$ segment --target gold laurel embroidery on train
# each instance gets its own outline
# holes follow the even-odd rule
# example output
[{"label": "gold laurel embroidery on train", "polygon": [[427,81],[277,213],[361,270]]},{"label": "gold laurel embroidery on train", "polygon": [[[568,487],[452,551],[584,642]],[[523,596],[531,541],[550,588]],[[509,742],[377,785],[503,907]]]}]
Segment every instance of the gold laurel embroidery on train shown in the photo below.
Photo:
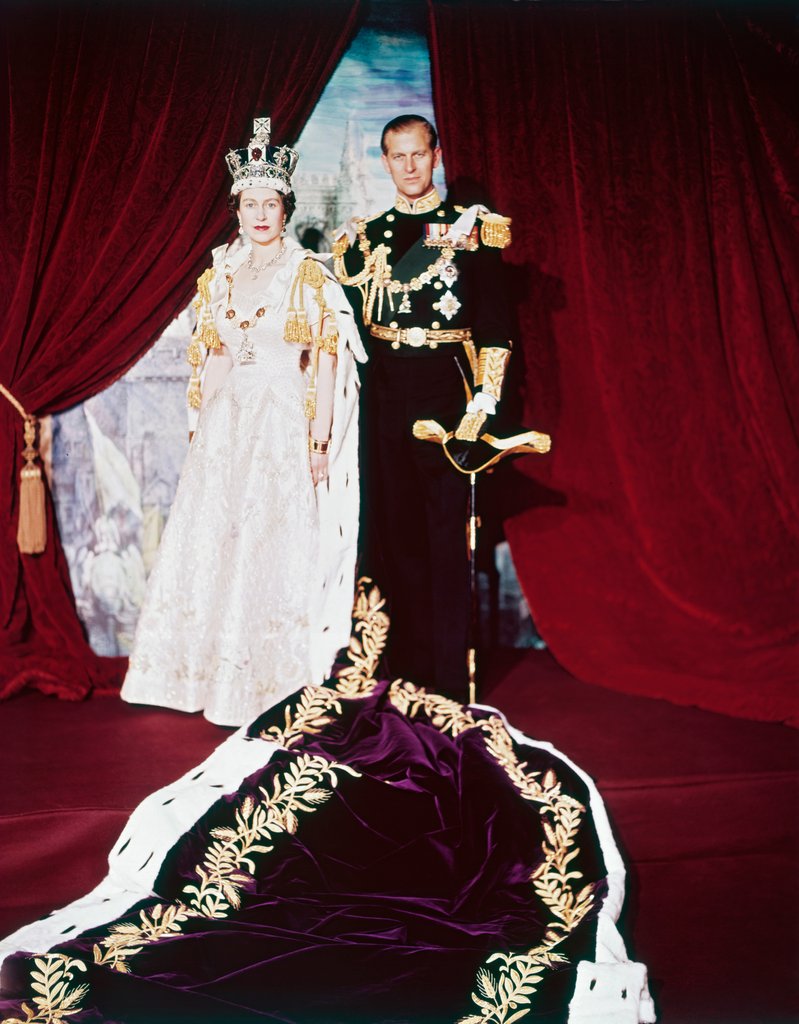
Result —
[{"label": "gold laurel embroidery on train", "polygon": [[[584,876],[568,866],[581,852],[575,842],[585,808],[578,800],[564,793],[554,771],[550,769],[544,773],[525,771],[526,764],[517,759],[509,733],[500,719],[493,716],[480,723],[488,751],[501,766],[524,799],[540,804],[545,838],[542,844],[544,859],[531,877],[535,893],[552,915],[541,943],[525,953],[497,953],[490,956],[477,975],[472,999],[482,1012],[459,1019],[458,1024],[512,1024],[526,1016],[530,1003],[546,969],[557,963],[567,963],[568,959],[554,950],[578,925],[594,904],[594,886],[590,883],[577,891],[571,882]],[[489,964],[499,964],[496,974],[488,969]]]},{"label": "gold laurel embroidery on train", "polygon": [[138,922],[126,922],[114,925],[109,930],[109,934],[93,947],[93,955],[95,964],[108,967],[120,973],[129,973],[128,959],[140,953],[145,946],[180,933],[184,922],[199,915],[181,901],[170,904],[157,904],[148,911],[140,910]]},{"label": "gold laurel embroidery on train", "polygon": [[498,975],[483,967],[478,970],[472,999],[482,1012],[459,1018],[457,1024],[513,1024],[527,1015],[531,998],[535,993],[545,971],[558,963],[568,962],[567,958],[553,952],[532,951],[528,954],[495,954],[486,962],[501,961]]},{"label": "gold laurel embroidery on train", "polygon": [[546,837],[542,845],[544,860],[531,877],[536,893],[551,910],[557,919],[545,936],[545,943],[550,937],[559,942],[576,927],[589,911],[593,902],[593,884],[588,884],[575,893],[571,882],[584,876],[580,871],[570,869],[570,864],[579,856],[580,850],[575,841],[580,829],[585,808],[579,801],[563,792],[561,783],[552,769],[547,770],[539,782],[540,772],[525,772],[526,763],[518,761],[509,733],[500,719],[494,716],[481,723],[488,750],[505,771],[524,799],[540,804],[542,808],[542,826]]},{"label": "gold laurel embroidery on train", "polygon": [[455,737],[469,729],[477,727],[479,723],[475,720],[468,708],[456,701],[438,694],[430,692],[406,680],[398,679],[390,686],[389,695],[391,702],[401,713],[413,718],[422,710],[430,719],[433,726],[443,733],[448,733]]},{"label": "gold laurel embroidery on train", "polygon": [[94,962],[123,973],[129,972],[128,960],[148,945],[181,933],[185,921],[201,918],[224,919],[241,905],[241,890],[252,880],[256,867],[253,857],[274,850],[274,837],[284,833],[295,834],[299,824],[299,815],[312,813],[329,800],[338,781],[336,772],[345,772],[356,778],[360,774],[348,766],[310,755],[301,755],[286,770],[274,778],[271,792],[259,786],[263,799],[258,802],[248,795],[234,813],[234,826],[218,826],[211,831],[212,840],[201,865],[194,867],[199,883],[184,886],[182,893],[189,901],[154,906],[149,912],[141,910],[138,921],[113,925],[107,936],[94,946]]},{"label": "gold laurel embroidery on train", "polygon": [[[525,953],[495,953],[478,972],[472,999],[482,1012],[461,1018],[457,1024],[511,1024],[527,1015],[527,1008],[545,970],[557,963],[567,963],[568,959],[554,950],[578,925],[593,906],[593,883],[577,891],[572,883],[583,875],[568,866],[581,852],[575,841],[580,829],[585,808],[579,801],[565,793],[554,771],[528,772],[515,753],[512,738],[498,715],[476,721],[470,710],[457,702],[425,690],[406,681],[396,680],[390,688],[391,703],[402,713],[414,718],[422,710],[435,728],[454,737],[476,727],[483,736],[487,751],[504,771],[523,799],[540,805],[545,839],[542,844],[544,859],[530,878],[536,895],[552,914],[541,943]],[[487,965],[499,964],[498,971],[492,972]]]},{"label": "gold laurel embroidery on train", "polygon": [[349,664],[338,670],[336,678],[336,691],[344,697],[349,698],[370,696],[377,684],[376,674],[386,647],[390,623],[389,617],[385,610],[385,601],[378,586],[368,577],[362,577],[358,583],[353,609],[354,626],[346,654]]},{"label": "gold laurel embroidery on train", "polygon": [[295,834],[299,824],[298,814],[311,814],[329,800],[338,781],[336,771],[342,771],[359,778],[360,773],[348,766],[310,755],[301,755],[282,774],[275,776],[272,793],[259,786],[264,799],[258,802],[247,796],[235,814],[236,827],[225,826],[214,828],[211,833],[215,840],[208,849],[202,865],[195,868],[201,884],[185,886],[182,893],[193,896],[189,901],[191,907],[204,917],[223,918],[241,905],[240,890],[252,881],[255,870],[254,855],[271,853],[274,848],[273,837],[282,833]]},{"label": "gold laurel embroidery on train", "polygon": [[340,698],[361,699],[372,694],[377,685],[376,673],[386,645],[390,619],[384,610],[385,601],[378,587],[367,577],[359,579],[353,609],[354,626],[346,654],[349,663],[338,670],[336,677],[325,685],[305,687],[295,702],[285,705],[283,727],[274,725],[260,731],[259,737],[287,749],[297,743],[305,733],[317,735],[334,720],[330,713],[342,714]]},{"label": "gold laurel embroidery on train", "polygon": [[33,958],[34,966],[30,978],[31,988],[36,994],[31,997],[32,1007],[25,1002],[21,1002],[20,1009],[23,1017],[6,1017],[1,1024],[55,1024],[84,1009],[80,1004],[89,992],[89,986],[85,984],[73,985],[73,974],[75,970],[86,971],[87,967],[82,961],[60,954],[49,953]]},{"label": "gold laurel embroidery on train", "polygon": [[334,720],[327,713],[333,709],[339,716],[343,711],[336,691],[324,686],[309,686],[304,689],[295,703],[286,705],[284,712],[284,727],[272,726],[260,732],[260,738],[274,743],[287,750],[300,740],[304,734],[317,735]]}]

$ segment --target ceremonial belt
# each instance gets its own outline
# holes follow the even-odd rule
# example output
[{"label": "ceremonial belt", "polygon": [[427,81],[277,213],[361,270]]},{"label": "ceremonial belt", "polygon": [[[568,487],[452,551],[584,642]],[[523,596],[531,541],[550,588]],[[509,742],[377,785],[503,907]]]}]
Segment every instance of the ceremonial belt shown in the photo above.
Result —
[{"label": "ceremonial belt", "polygon": [[441,329],[428,329],[420,327],[402,328],[393,328],[372,324],[369,331],[373,337],[390,342],[393,349],[398,349],[402,344],[415,348],[428,347],[434,350],[440,344],[456,343],[463,344],[471,342],[471,332],[470,328],[449,330]]}]

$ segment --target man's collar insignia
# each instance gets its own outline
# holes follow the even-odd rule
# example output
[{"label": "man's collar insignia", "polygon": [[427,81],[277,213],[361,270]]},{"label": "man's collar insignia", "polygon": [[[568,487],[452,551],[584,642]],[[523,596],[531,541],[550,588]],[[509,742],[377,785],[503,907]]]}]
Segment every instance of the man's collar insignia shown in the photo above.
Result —
[{"label": "man's collar insignia", "polygon": [[434,186],[432,190],[425,195],[411,202],[402,195],[397,194],[394,204],[394,209],[401,213],[410,214],[423,214],[428,213],[436,209],[442,204],[442,198]]}]

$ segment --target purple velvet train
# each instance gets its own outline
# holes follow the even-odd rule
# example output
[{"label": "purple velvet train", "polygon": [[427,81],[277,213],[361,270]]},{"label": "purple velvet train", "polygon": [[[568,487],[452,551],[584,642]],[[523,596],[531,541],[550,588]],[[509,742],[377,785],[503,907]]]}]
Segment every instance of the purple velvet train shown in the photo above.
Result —
[{"label": "purple velvet train", "polygon": [[403,681],[388,682],[375,679],[388,625],[378,593],[359,592],[354,633],[346,659],[325,686],[306,688],[232,736],[204,765],[140,805],[112,854],[110,876],[92,895],[17,934],[15,949],[48,950],[35,956],[16,953],[4,961],[1,1020],[9,1021],[230,1022],[260,1021],[388,1024],[462,1021],[471,1024],[564,1021],[575,984],[575,965],[595,957],[598,927],[618,858],[594,785],[551,747],[526,740],[491,709],[468,708]]}]

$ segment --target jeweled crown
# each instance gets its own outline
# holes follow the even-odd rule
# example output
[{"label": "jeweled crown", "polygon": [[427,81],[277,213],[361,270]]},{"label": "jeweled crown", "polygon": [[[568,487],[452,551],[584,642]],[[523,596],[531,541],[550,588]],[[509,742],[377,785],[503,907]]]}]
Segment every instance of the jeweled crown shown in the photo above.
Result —
[{"label": "jeweled crown", "polygon": [[271,188],[283,194],[291,192],[291,178],[298,159],[298,152],[287,146],[278,147],[270,145],[271,127],[271,118],[255,118],[253,125],[254,134],[246,148],[231,150],[226,156],[226,162],[233,179],[231,194],[235,195],[247,188],[256,187],[264,187]]}]

